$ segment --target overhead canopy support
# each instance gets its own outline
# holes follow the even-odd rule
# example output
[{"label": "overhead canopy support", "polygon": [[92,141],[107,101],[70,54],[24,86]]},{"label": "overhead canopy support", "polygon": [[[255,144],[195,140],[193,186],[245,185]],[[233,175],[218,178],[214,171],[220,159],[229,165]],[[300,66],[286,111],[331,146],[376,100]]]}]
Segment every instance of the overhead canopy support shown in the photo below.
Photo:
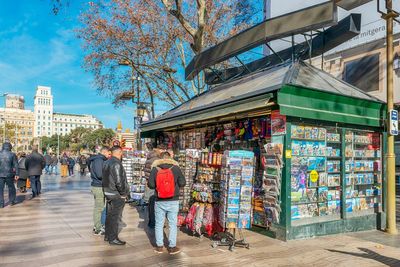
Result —
[{"label": "overhead canopy support", "polygon": [[[356,36],[360,33],[361,25],[361,14],[351,14],[342,20],[336,25],[329,28],[323,32],[321,32],[312,39],[311,46],[307,41],[294,46],[294,51],[300,59],[304,60],[310,57],[315,57],[327,52],[328,51],[349,40]],[[288,48],[247,64],[244,66],[235,67],[223,70],[214,70],[214,73],[205,71],[206,84],[217,84],[230,79],[238,77],[243,73],[245,73],[244,70],[253,72],[266,67],[275,65],[283,61],[289,60],[292,57],[293,47]]]},{"label": "overhead canopy support", "polygon": [[248,29],[206,50],[193,58],[185,70],[185,75],[186,79],[191,80],[201,71],[206,68],[226,60],[258,46],[274,40],[313,30],[324,27],[328,27],[337,23],[337,6],[332,0],[324,3],[312,6],[304,9],[267,20]]},{"label": "overhead canopy support", "polygon": [[374,0],[336,0],[338,6],[346,10],[350,10],[362,5],[363,5],[369,2],[371,2]]}]

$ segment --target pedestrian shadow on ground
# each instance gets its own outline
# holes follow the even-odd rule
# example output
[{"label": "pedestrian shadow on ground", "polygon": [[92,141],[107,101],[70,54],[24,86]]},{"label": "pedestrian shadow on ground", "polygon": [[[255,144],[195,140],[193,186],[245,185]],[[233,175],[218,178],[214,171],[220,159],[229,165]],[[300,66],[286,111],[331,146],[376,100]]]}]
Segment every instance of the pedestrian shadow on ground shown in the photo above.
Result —
[{"label": "pedestrian shadow on ground", "polygon": [[[141,220],[138,225],[138,228],[143,229],[145,232],[148,238],[150,243],[153,247],[157,246],[156,243],[155,236],[155,232],[153,228],[148,227],[148,211],[147,207],[141,206],[136,206],[137,211]],[[164,244],[168,244],[168,238],[164,230]],[[163,228],[168,228],[167,221],[166,219],[166,227]]]},{"label": "pedestrian shadow on ground", "polygon": [[328,251],[338,253],[354,256],[374,260],[391,267],[399,267],[400,265],[400,260],[393,258],[384,256],[377,253],[369,249],[363,248],[357,248],[361,251],[365,253],[358,253],[343,251],[335,250],[331,249],[327,249]]}]

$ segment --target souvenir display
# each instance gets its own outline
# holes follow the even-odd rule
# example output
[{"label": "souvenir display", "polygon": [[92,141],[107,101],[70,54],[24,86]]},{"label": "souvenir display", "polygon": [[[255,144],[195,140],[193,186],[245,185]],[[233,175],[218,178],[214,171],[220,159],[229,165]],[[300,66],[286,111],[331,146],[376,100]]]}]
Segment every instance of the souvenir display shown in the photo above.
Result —
[{"label": "souvenir display", "polygon": [[341,161],[339,159],[341,155],[340,142],[340,134],[336,133],[335,129],[326,129],[321,127],[292,125],[291,131],[292,145],[291,174],[291,191],[292,213],[292,220],[299,220],[312,217],[330,215],[340,214]]},{"label": "souvenir display", "polygon": [[199,160],[201,152],[200,150],[192,149],[187,149],[180,152],[178,156],[178,161],[186,180],[186,184],[185,187],[180,189],[181,191],[179,198],[180,206],[180,211],[183,213],[188,212],[190,207],[191,195],[191,190],[192,186],[196,173],[197,164]]},{"label": "souvenir display", "polygon": [[253,187],[254,165],[254,153],[247,151],[224,151],[223,167],[221,179],[221,201],[219,221],[222,226],[228,229],[239,228],[239,229],[251,227],[252,217],[252,195]]},{"label": "souvenir display", "polygon": [[381,157],[380,136],[376,134],[372,133],[352,131],[346,131],[346,174],[345,178],[346,188],[345,194],[346,196],[346,208],[347,212],[355,212],[366,210],[373,212],[381,210],[381,179],[382,175],[381,164]]},{"label": "souvenir display", "polygon": [[143,151],[124,151],[122,162],[124,168],[126,173],[128,183],[130,186],[130,196],[132,200],[138,201],[142,200],[145,191],[146,183],[147,182],[144,176],[144,168],[146,160],[146,153]]},{"label": "souvenir display", "polygon": [[271,114],[271,131],[272,135],[281,135],[286,133],[286,116],[281,114],[280,114],[279,110],[273,110]]}]

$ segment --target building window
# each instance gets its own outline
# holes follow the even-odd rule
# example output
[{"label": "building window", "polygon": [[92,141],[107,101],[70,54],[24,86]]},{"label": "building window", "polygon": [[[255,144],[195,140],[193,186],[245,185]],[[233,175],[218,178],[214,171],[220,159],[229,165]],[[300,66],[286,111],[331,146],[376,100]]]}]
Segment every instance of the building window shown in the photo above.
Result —
[{"label": "building window", "polygon": [[380,53],[367,56],[354,60],[345,63],[344,67],[343,80],[361,89],[366,92],[379,91],[379,65]]}]

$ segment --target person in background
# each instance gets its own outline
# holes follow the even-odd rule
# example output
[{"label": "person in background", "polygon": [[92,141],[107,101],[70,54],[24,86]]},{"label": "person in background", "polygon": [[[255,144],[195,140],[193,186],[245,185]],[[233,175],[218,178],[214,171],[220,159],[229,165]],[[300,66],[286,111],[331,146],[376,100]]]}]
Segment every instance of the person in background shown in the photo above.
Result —
[{"label": "person in background", "polygon": [[16,155],[12,151],[12,146],[10,142],[5,142],[2,147],[2,149],[0,152],[0,208],[4,208],[4,188],[6,183],[9,191],[9,201],[11,205],[16,205],[16,191],[14,183],[15,180],[18,181],[19,175],[18,163]]},{"label": "person in background", "polygon": [[[148,202],[148,217],[149,215],[148,223],[148,227],[153,229],[155,226],[155,222],[154,207],[155,201],[154,190],[149,188],[147,185],[145,189],[144,200],[146,202]],[[148,181],[150,176],[151,171],[151,167],[154,161],[160,159],[160,149],[154,149],[152,144],[147,142],[146,146],[149,151],[147,157],[147,159],[145,163],[144,172],[146,180]]]},{"label": "person in background", "polygon": [[45,168],[46,164],[44,157],[38,152],[38,148],[35,144],[32,148],[32,152],[31,154],[27,156],[25,163],[25,167],[28,172],[29,178],[31,183],[32,193],[32,198],[34,198],[40,195],[41,193],[41,183],[40,178],[42,174],[43,169]]},{"label": "person in background", "polygon": [[93,222],[94,223],[93,232],[96,235],[104,235],[105,230],[104,229],[104,222],[101,221],[103,210],[104,212],[105,200],[102,186],[103,174],[103,167],[105,162],[108,158],[110,153],[108,147],[105,146],[101,148],[99,155],[90,156],[87,161],[89,168],[92,182],[91,183],[91,191],[94,197]]},{"label": "person in background", "polygon": [[21,152],[19,155],[18,161],[19,177],[18,181],[17,182],[17,186],[19,189],[21,193],[26,193],[26,185],[28,177],[28,173],[26,168],[25,165],[26,158],[26,154],[25,152]]},{"label": "person in background", "polygon": [[57,155],[53,153],[51,159],[51,168],[50,173],[53,174],[57,175],[58,174],[57,171],[58,159]]},{"label": "person in background", "polygon": [[85,175],[85,171],[87,167],[87,160],[85,156],[83,155],[82,154],[79,158],[78,163],[80,167],[80,172],[81,176]]},{"label": "person in background", "polygon": [[66,153],[64,152],[61,158],[60,157],[61,171],[61,177],[64,178],[68,176],[68,157]]},{"label": "person in background", "polygon": [[111,149],[112,157],[105,162],[103,169],[103,189],[107,202],[107,209],[105,229],[105,241],[108,241],[110,245],[125,245],[127,242],[119,240],[118,233],[119,223],[121,219],[123,210],[125,205],[125,200],[129,199],[129,195],[130,191],[125,170],[122,164],[122,158],[123,152],[121,146],[113,146]]},{"label": "person in background", "polygon": [[165,219],[167,216],[169,227],[169,242],[168,251],[171,255],[179,253],[180,249],[176,246],[177,238],[177,224],[179,208],[179,199],[180,189],[186,185],[186,181],[177,161],[172,159],[170,152],[163,152],[160,159],[153,162],[148,185],[150,189],[155,189],[155,229],[156,245],[155,252],[160,253],[164,253],[164,235],[163,231]]},{"label": "person in background", "polygon": [[73,157],[71,155],[70,158],[69,156],[67,160],[68,164],[68,170],[69,176],[74,176],[74,171],[75,163],[76,163]]},{"label": "person in background", "polygon": [[51,161],[51,157],[50,154],[49,154],[46,152],[44,157],[46,166],[45,167],[45,174],[50,174]]}]

